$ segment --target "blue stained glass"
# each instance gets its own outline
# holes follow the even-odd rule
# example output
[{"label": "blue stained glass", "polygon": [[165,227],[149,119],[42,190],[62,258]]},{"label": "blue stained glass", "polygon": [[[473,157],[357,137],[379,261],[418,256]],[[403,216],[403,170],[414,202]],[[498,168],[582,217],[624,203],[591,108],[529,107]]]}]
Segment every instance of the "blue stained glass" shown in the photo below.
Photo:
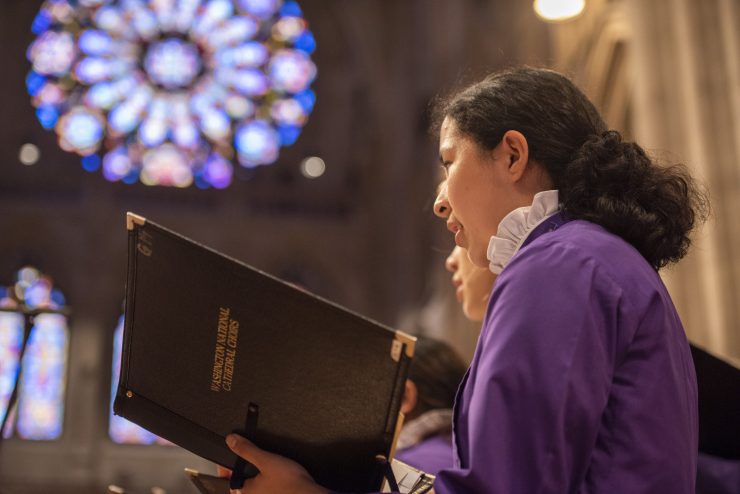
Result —
[{"label": "blue stained glass", "polygon": [[26,79],[26,84],[28,92],[31,96],[35,96],[38,92],[45,84],[47,79],[43,76],[34,71],[30,71]]},{"label": "blue stained glass", "polygon": [[136,183],[139,179],[139,171],[137,170],[133,170],[128,173],[128,174],[121,178],[121,181],[126,184],[132,184]]},{"label": "blue stained glass", "polygon": [[296,49],[303,51],[311,55],[315,50],[316,44],[314,37],[312,33],[307,31],[294,40],[294,45]]},{"label": "blue stained glass", "polygon": [[302,11],[300,7],[297,2],[293,1],[286,1],[283,5],[280,11],[280,15],[285,16],[302,16]]},{"label": "blue stained glass", "polygon": [[55,125],[58,119],[59,115],[58,111],[55,107],[48,105],[40,106],[36,111],[36,115],[43,128],[47,129],[52,129]]},{"label": "blue stained glass", "polygon": [[52,289],[51,296],[52,303],[57,307],[62,307],[66,305],[66,300],[64,296],[60,290],[56,289]]},{"label": "blue stained glass", "polygon": [[[90,155],[82,157],[81,161],[82,163],[83,169],[89,172],[95,172],[100,168],[101,164],[101,159],[99,155],[95,154],[90,154]],[[53,299],[53,293],[52,296]]]},{"label": "blue stained glass", "polygon": [[197,188],[205,190],[206,189],[210,188],[210,184],[199,174],[195,174],[194,182]]},{"label": "blue stained glass", "polygon": [[52,19],[47,10],[41,9],[33,21],[31,30],[35,34],[39,34],[51,27]]},{"label": "blue stained glass", "polygon": [[307,113],[312,111],[315,104],[316,99],[316,95],[313,91],[309,89],[294,95],[294,99],[298,101]]},{"label": "blue stained glass", "polygon": [[291,145],[297,140],[301,132],[301,128],[297,126],[292,126],[286,125],[284,126],[279,126],[278,131],[280,138],[280,142],[282,146],[286,146]]}]

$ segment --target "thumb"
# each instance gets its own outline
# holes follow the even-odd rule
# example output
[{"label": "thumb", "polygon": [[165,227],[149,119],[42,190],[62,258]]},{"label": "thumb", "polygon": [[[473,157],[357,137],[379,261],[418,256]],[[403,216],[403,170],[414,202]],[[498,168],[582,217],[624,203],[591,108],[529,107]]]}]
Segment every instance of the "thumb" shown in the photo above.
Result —
[{"label": "thumb", "polygon": [[227,446],[236,454],[261,470],[265,462],[268,461],[270,454],[255,446],[252,442],[237,434],[229,434],[226,438]]}]

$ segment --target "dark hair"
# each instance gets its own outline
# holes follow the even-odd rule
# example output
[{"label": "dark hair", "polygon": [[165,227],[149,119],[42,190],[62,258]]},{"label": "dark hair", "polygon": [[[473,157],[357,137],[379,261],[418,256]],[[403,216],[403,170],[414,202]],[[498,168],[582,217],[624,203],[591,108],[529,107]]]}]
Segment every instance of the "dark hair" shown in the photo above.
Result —
[{"label": "dark hair", "polygon": [[448,345],[441,341],[426,337],[418,337],[412,362],[407,376],[417,386],[418,396],[417,408],[413,412],[420,413],[434,409],[452,408],[458,387],[468,367],[458,354]]},{"label": "dark hair", "polygon": [[443,119],[450,116],[458,130],[486,149],[493,149],[500,143],[506,130],[517,130],[527,138],[530,158],[545,169],[557,189],[565,212],[570,218],[584,219],[598,224],[632,244],[656,270],[682,258],[691,244],[690,234],[696,224],[705,221],[709,213],[709,204],[706,194],[695,182],[684,165],[657,166],[637,143],[623,141],[620,133],[608,129],[595,107],[579,89],[565,76],[551,70],[522,67],[498,72],[446,99],[438,101],[434,112],[435,131],[439,131]]}]

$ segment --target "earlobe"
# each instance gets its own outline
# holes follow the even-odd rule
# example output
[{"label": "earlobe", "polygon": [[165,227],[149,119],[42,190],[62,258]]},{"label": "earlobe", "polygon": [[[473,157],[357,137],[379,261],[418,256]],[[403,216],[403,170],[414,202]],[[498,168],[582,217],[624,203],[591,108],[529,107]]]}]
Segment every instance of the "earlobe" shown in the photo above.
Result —
[{"label": "earlobe", "polygon": [[417,404],[418,398],[418,391],[416,386],[412,381],[407,379],[405,383],[405,388],[403,397],[400,409],[401,412],[408,416],[409,413],[413,411]]}]

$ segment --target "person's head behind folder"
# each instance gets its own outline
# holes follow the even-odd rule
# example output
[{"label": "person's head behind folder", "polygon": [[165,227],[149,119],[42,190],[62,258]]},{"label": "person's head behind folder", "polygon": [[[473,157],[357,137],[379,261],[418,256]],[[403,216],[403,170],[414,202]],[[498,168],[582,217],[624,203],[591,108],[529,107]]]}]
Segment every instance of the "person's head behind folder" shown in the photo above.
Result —
[{"label": "person's head behind folder", "polygon": [[442,341],[422,336],[418,338],[412,363],[409,370],[401,411],[405,414],[409,421],[428,411],[438,409],[451,409],[454,403],[454,399],[459,385],[467,369],[467,365],[451,347]]}]

